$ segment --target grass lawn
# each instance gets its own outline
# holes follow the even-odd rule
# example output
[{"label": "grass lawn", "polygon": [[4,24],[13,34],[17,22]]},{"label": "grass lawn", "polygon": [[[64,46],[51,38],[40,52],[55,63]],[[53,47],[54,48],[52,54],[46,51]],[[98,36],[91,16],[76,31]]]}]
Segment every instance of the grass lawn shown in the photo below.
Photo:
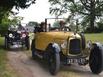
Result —
[{"label": "grass lawn", "polygon": [[93,42],[99,42],[103,43],[103,33],[96,33],[94,34],[85,34],[86,38],[86,40],[91,40]]}]

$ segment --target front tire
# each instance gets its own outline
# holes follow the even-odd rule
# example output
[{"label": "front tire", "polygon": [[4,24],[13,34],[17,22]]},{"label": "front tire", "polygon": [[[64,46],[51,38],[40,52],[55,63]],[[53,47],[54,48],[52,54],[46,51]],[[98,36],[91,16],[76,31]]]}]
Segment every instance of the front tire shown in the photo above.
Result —
[{"label": "front tire", "polygon": [[92,49],[91,50],[89,61],[89,65],[91,70],[94,74],[98,74],[102,72],[103,68],[103,48],[101,48],[95,44],[94,44]]},{"label": "front tire", "polygon": [[49,70],[52,75],[58,74],[56,73],[59,71],[60,65],[60,56],[59,52],[56,52],[56,48],[51,47],[47,47],[50,48],[48,50],[49,54],[48,58],[49,57],[48,61],[49,65]]}]

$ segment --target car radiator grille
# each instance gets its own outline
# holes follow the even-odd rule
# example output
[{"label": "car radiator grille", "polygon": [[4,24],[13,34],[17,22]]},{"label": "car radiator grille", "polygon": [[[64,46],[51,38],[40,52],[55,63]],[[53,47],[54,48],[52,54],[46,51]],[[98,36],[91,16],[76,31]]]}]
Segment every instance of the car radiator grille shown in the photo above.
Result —
[{"label": "car radiator grille", "polygon": [[69,49],[69,53],[72,54],[80,54],[81,52],[80,39],[72,39],[71,41],[70,39]]}]

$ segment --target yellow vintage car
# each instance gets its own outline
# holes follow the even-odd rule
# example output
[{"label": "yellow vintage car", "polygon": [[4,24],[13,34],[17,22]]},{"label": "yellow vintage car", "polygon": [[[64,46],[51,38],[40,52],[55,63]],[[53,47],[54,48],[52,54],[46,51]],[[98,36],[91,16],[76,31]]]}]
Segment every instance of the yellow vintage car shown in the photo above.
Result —
[{"label": "yellow vintage car", "polygon": [[80,65],[84,65],[89,64],[91,70],[94,74],[98,74],[102,72],[103,68],[103,48],[101,44],[99,43],[91,43],[91,41],[90,40],[87,44],[85,38],[83,34],[83,33],[72,32],[70,28],[64,24],[64,26],[61,26],[53,28],[47,21],[49,19],[45,19],[44,26],[44,31],[39,29],[42,29],[38,26],[39,27],[35,27],[34,34],[35,32],[34,40],[33,38],[31,46],[32,56],[34,58],[38,57],[45,60],[46,60],[49,66],[49,70],[52,75],[55,75],[58,71],[60,67],[61,63],[63,65],[70,65],[74,63],[76,63]]}]

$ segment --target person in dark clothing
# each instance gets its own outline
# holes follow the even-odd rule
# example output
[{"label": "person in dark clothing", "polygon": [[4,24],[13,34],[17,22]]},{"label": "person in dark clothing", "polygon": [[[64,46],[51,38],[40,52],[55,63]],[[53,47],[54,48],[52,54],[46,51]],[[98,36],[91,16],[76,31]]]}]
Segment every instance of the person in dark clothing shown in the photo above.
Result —
[{"label": "person in dark clothing", "polygon": [[40,32],[45,32],[45,22],[41,22],[40,27]]},{"label": "person in dark clothing", "polygon": [[61,32],[64,26],[65,26],[65,22],[64,21],[60,21],[59,25],[60,23],[60,30]]},{"label": "person in dark clothing", "polygon": [[45,32],[45,22],[41,22],[40,25],[35,27],[34,32],[34,33],[39,32]]}]

